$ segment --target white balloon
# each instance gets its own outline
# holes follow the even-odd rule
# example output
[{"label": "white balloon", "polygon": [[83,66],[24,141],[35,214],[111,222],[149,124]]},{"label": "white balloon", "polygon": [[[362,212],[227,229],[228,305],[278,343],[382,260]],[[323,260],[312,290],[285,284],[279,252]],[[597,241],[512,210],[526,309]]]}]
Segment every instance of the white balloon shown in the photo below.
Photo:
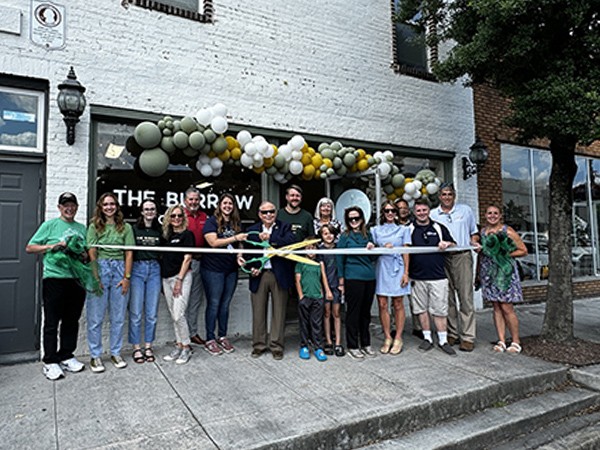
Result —
[{"label": "white balloon", "polygon": [[222,168],[218,168],[220,169],[213,169],[213,173],[212,175],[213,177],[217,177],[221,175],[222,171]]},{"label": "white balloon", "polygon": [[392,152],[390,150],[386,150],[388,151],[383,152],[384,157],[389,161],[392,161],[394,156]]},{"label": "white balloon", "polygon": [[226,119],[225,118],[220,116],[216,116],[211,120],[210,125],[213,131],[218,134],[221,134],[226,132],[228,128],[228,124]]},{"label": "white balloon", "polygon": [[302,158],[302,151],[298,150],[294,150],[291,155],[292,159],[298,161],[300,161]]},{"label": "white balloon", "polygon": [[303,137],[299,135],[296,135],[292,137],[288,143],[292,148],[294,150],[300,150],[304,147],[305,141]]},{"label": "white balloon", "polygon": [[210,163],[211,158],[208,156],[204,154],[200,156],[198,161],[201,165],[205,165]]},{"label": "white balloon", "polygon": [[391,167],[389,164],[385,163],[382,163],[378,166],[381,176],[386,177],[391,171]]},{"label": "white balloon", "polygon": [[290,162],[289,166],[289,170],[291,174],[295,175],[299,175],[303,170],[303,166],[301,162],[296,160],[294,160]]},{"label": "white balloon", "polygon": [[210,162],[210,166],[211,166],[213,170],[217,170],[221,168],[222,168],[223,164],[223,160],[222,162],[219,158],[212,158]]},{"label": "white balloon", "polygon": [[419,190],[418,190],[412,195],[413,199],[419,199],[422,195],[421,191]]},{"label": "white balloon", "polygon": [[278,155],[279,154],[280,154],[285,157],[286,161],[289,161],[291,158],[292,150],[290,146],[286,144],[285,144],[279,147]]},{"label": "white balloon", "polygon": [[198,171],[200,171],[203,165],[199,159],[196,163],[196,167]]},{"label": "white balloon", "polygon": [[242,130],[237,134],[236,138],[242,148],[249,142],[252,140],[252,135],[246,130]]},{"label": "white balloon", "polygon": [[428,194],[432,195],[438,192],[439,188],[437,184],[434,182],[435,183],[431,183],[427,184],[426,189],[428,193]]},{"label": "white balloon", "polygon": [[253,157],[253,161],[255,162],[259,162],[261,166],[262,164],[264,159],[262,154],[258,153],[256,153]]},{"label": "white balloon", "polygon": [[212,112],[214,116],[216,116],[225,117],[227,113],[227,108],[224,104],[220,103],[216,103],[218,104],[213,105],[211,109]]},{"label": "white balloon", "polygon": [[244,152],[251,156],[254,156],[257,152],[257,148],[255,144],[256,143],[250,142],[244,146]]},{"label": "white balloon", "polygon": [[247,153],[243,153],[241,156],[240,160],[241,164],[245,167],[251,167],[253,163],[253,159],[252,156],[248,155]]},{"label": "white balloon", "polygon": [[200,168],[200,172],[204,177],[208,177],[212,176],[213,172],[213,170],[211,166],[209,165],[204,165]]},{"label": "white balloon", "polygon": [[213,117],[213,114],[211,110],[204,108],[200,110],[196,113],[196,118],[199,123],[204,126],[208,126],[210,124]]},{"label": "white balloon", "polygon": [[271,148],[269,144],[264,140],[260,141],[255,142],[258,152],[264,155],[268,148]]},{"label": "white balloon", "polygon": [[410,183],[406,183],[404,187],[405,193],[409,194],[412,198],[412,196],[417,189],[413,182],[408,182]]},{"label": "white balloon", "polygon": [[409,208],[413,209],[412,208],[414,207],[415,201],[413,200],[409,200],[408,202]]},{"label": "white balloon", "polygon": [[373,158],[380,158],[378,159],[382,160],[384,159],[383,152],[379,151],[378,151],[376,152],[375,152],[373,156],[375,157]]},{"label": "white balloon", "polygon": [[267,158],[269,158],[273,156],[275,151],[273,147],[270,145],[268,145],[266,150],[264,152],[264,156]]},{"label": "white balloon", "polygon": [[409,194],[405,192],[402,197],[405,201],[409,202],[412,201],[412,195]]},{"label": "white balloon", "polygon": [[[254,159],[253,162],[253,167],[255,168],[259,168],[263,166],[263,162],[262,158],[259,160]],[[257,155],[260,156],[262,155]]]},{"label": "white balloon", "polygon": [[434,180],[434,183],[439,187],[442,183],[441,179],[436,177]]},{"label": "white balloon", "polygon": [[266,138],[265,140],[264,136],[260,135],[257,135],[252,138],[252,139],[254,142],[265,141],[266,143]]},{"label": "white balloon", "polygon": [[423,187],[423,186],[422,182],[419,180],[414,180],[413,183],[418,191],[419,190]]}]

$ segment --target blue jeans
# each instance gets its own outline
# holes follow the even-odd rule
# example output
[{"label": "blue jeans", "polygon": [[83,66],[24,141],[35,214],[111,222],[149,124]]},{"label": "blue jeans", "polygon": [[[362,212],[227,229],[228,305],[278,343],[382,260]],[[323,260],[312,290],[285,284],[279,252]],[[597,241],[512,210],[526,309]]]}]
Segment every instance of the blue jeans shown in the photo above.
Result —
[{"label": "blue jeans", "polygon": [[103,292],[101,296],[96,296],[92,294],[88,294],[86,302],[86,310],[88,343],[91,357],[96,359],[102,355],[102,327],[107,308],[109,312],[110,328],[109,337],[111,355],[116,356],[120,355],[123,341],[123,330],[129,297],[129,293],[123,295],[121,287],[116,285],[124,278],[124,260],[102,259],[97,261],[100,280],[103,286]]},{"label": "blue jeans", "polygon": [[155,339],[155,334],[157,319],[157,314],[161,288],[161,281],[160,266],[157,260],[134,261],[132,270],[131,279],[129,311],[129,329],[128,338],[130,344],[137,345],[141,344],[141,335],[142,315],[145,315],[144,328],[144,341],[151,344]]},{"label": "blue jeans", "polygon": [[218,319],[218,337],[225,337],[227,333],[229,314],[229,307],[236,288],[238,276],[238,272],[236,271],[229,273],[216,272],[201,268],[201,275],[207,301],[205,317],[205,325],[207,336],[206,341],[215,340],[215,328]]}]

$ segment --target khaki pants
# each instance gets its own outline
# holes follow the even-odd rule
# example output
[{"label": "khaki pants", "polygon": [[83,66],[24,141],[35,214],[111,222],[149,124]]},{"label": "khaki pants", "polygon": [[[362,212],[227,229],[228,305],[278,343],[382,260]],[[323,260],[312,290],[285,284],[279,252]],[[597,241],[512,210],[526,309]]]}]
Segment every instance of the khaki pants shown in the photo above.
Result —
[{"label": "khaki pants", "polygon": [[284,342],[285,320],[288,297],[288,292],[279,286],[273,272],[266,270],[262,275],[257,293],[251,293],[253,324],[252,322],[253,346],[253,350],[264,351],[267,347],[267,331],[269,294],[270,292],[272,310],[270,340],[269,348],[273,351],[284,351]]},{"label": "khaki pants", "polygon": [[165,299],[173,322],[176,338],[176,342],[188,346],[190,343],[190,335],[186,315],[186,311],[190,294],[190,290],[192,283],[192,272],[188,271],[184,277],[182,283],[180,296],[174,298],[173,291],[178,275],[168,278],[163,278],[162,282]]},{"label": "khaki pants", "polygon": [[449,284],[449,291],[448,300],[449,304],[448,315],[448,337],[461,338],[461,341],[474,342],[476,335],[476,327],[473,294],[473,258],[471,250],[463,252],[449,252],[446,256],[445,265],[445,269]]}]

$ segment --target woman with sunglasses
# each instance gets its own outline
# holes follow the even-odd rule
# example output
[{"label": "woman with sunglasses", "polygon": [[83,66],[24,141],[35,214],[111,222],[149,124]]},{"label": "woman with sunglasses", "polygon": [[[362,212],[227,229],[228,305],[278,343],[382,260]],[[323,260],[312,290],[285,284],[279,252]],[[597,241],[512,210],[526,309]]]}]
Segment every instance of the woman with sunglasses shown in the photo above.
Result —
[{"label": "woman with sunglasses", "polygon": [[[408,266],[409,260],[408,253],[389,255],[380,255],[377,260],[376,273],[376,292],[378,303],[380,319],[385,338],[383,346],[379,349],[381,353],[396,355],[402,351],[403,344],[402,335],[405,319],[405,313],[403,301],[404,295],[410,294],[410,288],[408,276]],[[392,201],[385,201],[382,206],[383,215],[378,226],[372,228],[373,243],[377,246],[387,248],[407,246],[411,243],[410,231],[408,227],[399,225],[397,209]],[[392,297],[392,303],[396,328],[396,333],[393,340],[391,333],[391,323],[387,297]]]},{"label": "woman with sunglasses", "polygon": [[[238,275],[238,266],[235,254],[222,254],[212,254],[202,260],[201,275],[207,302],[205,317],[206,339],[205,348],[210,354],[215,356],[233,352],[235,349],[228,339],[227,334],[229,314],[229,306],[237,285]],[[224,193],[220,198],[213,215],[206,222],[203,229],[204,238],[210,247],[217,248],[221,247],[232,248],[239,248],[241,242],[247,239],[247,234],[241,232],[241,221],[234,197],[228,193]],[[218,336],[215,336],[215,328],[218,320]]]},{"label": "woman with sunglasses", "polygon": [[104,372],[105,368],[101,359],[102,349],[102,327],[107,308],[109,312],[110,328],[109,339],[110,345],[111,361],[116,368],[124,368],[128,365],[121,356],[121,352],[123,341],[123,331],[129,298],[130,283],[133,261],[133,252],[92,246],[97,245],[135,245],[135,240],[131,226],[125,222],[119,203],[115,194],[109,192],[102,195],[97,202],[95,212],[87,231],[87,242],[90,247],[89,254],[95,276],[99,280],[102,291],[100,295],[88,294],[86,305],[87,331],[88,343],[91,357],[90,366],[91,370],[96,373]]},{"label": "woman with sunglasses", "polygon": [[[162,236],[158,218],[157,204],[152,200],[145,200],[141,206],[141,214],[133,228],[135,240],[137,246],[149,247],[149,250],[135,251],[131,280],[131,297],[129,307],[129,341],[133,346],[132,359],[138,364],[155,361],[155,356],[152,347],[155,337],[158,307],[161,288],[161,278],[159,258],[159,253],[150,251],[150,247],[157,247],[161,245]],[[145,345],[142,351],[141,343],[142,315],[144,318],[144,337]]]},{"label": "woman with sunglasses", "polygon": [[[362,360],[367,356],[376,356],[372,349],[369,329],[371,314],[371,310],[375,289],[375,262],[378,256],[362,255],[349,255],[339,254],[337,258],[340,290],[345,293],[347,308],[346,322],[347,354],[355,360]],[[367,230],[363,210],[357,206],[353,206],[346,209],[344,214],[346,230],[340,237],[337,246],[339,248],[373,248],[373,239],[371,233]]]},{"label": "woman with sunglasses", "polygon": [[[176,339],[176,345],[169,355],[162,357],[166,361],[173,361],[177,364],[186,364],[191,357],[190,335],[185,313],[187,308],[192,281],[192,273],[190,269],[192,253],[170,252],[164,252],[161,263],[161,271],[163,291],[173,323]],[[187,218],[182,205],[177,205],[168,209],[163,220],[163,237],[168,247],[195,247],[195,239],[193,233],[187,229]]]}]

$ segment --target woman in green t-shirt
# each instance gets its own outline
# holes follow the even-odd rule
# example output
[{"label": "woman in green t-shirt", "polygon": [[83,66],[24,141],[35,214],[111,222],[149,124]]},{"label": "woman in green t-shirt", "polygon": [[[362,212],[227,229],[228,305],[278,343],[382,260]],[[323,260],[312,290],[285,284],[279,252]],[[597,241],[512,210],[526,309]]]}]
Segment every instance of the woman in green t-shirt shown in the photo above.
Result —
[{"label": "woman in green t-shirt", "polygon": [[135,245],[135,240],[131,226],[125,222],[116,196],[112,193],[105,193],[99,199],[96,206],[95,212],[87,231],[87,242],[90,247],[89,252],[95,274],[98,278],[102,289],[102,295],[88,294],[86,302],[86,311],[88,334],[88,342],[91,358],[90,368],[94,372],[103,372],[105,369],[101,359],[102,349],[102,326],[107,307],[109,311],[110,329],[109,335],[111,360],[116,369],[128,366],[121,356],[125,318],[129,297],[130,280],[133,261],[133,252],[116,249],[105,249],[101,245]]}]

